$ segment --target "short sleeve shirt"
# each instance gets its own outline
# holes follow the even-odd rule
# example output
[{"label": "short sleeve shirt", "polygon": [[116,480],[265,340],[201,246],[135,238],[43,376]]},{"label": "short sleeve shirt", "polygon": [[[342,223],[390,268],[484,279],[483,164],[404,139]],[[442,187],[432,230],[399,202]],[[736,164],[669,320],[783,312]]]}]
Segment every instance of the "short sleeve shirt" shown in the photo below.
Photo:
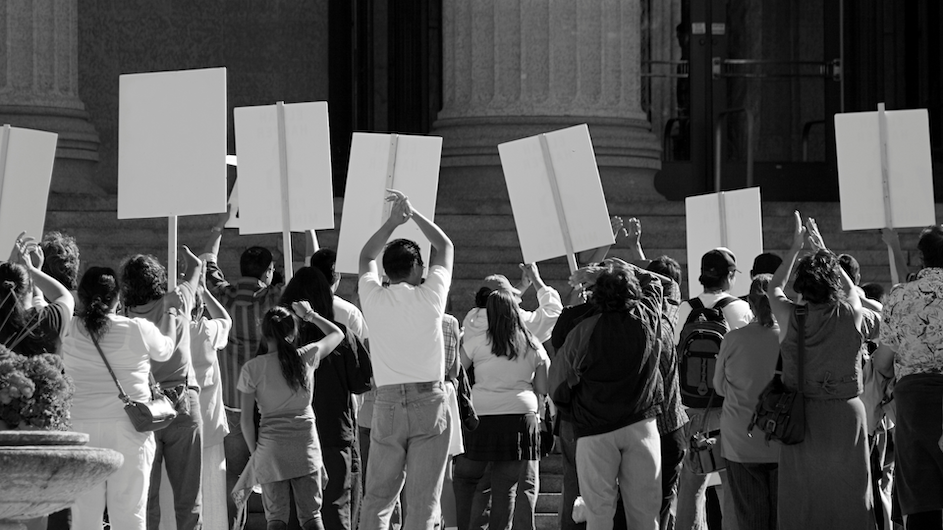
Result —
[{"label": "short sleeve shirt", "polygon": [[296,390],[292,388],[282,374],[277,352],[257,356],[243,365],[237,387],[239,391],[247,394],[254,393],[262,416],[278,413],[293,411],[302,411],[311,406],[313,395],[313,374],[318,364],[317,360],[311,364],[306,364],[306,375],[309,383],[307,389],[300,388]]},{"label": "short sleeve shirt", "polygon": [[451,282],[451,273],[442,266],[433,266],[424,284],[416,286],[403,282],[384,287],[376,273],[366,273],[360,277],[359,288],[362,310],[370,329],[372,357],[375,381],[378,386],[436,381],[442,381],[444,372],[444,344],[442,330],[442,322],[448,292]]},{"label": "short sleeve shirt", "polygon": [[915,281],[897,285],[888,294],[884,308],[880,336],[880,343],[888,346],[895,351],[895,373],[898,380],[908,375],[921,373],[932,374],[943,374],[943,268],[925,268],[919,272]]}]

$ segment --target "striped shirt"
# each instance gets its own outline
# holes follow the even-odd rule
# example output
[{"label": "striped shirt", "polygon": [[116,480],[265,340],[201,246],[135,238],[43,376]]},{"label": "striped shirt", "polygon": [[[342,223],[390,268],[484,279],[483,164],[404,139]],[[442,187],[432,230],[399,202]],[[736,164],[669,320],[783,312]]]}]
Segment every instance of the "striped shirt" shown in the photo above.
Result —
[{"label": "striped shirt", "polygon": [[242,401],[237,386],[243,365],[256,356],[262,338],[260,327],[261,319],[267,310],[277,305],[282,293],[282,286],[268,286],[255,277],[242,277],[231,283],[226,280],[213,255],[208,255],[206,263],[206,279],[208,287],[228,312],[232,321],[228,346],[219,352],[219,363],[222,380],[224,405],[238,410]]}]

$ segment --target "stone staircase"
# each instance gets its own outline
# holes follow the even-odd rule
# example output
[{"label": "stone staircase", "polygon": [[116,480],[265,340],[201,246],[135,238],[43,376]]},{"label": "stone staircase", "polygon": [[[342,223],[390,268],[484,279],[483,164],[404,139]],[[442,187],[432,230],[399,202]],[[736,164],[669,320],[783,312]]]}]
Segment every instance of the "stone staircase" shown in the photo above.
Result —
[{"label": "stone staircase", "polygon": [[[456,248],[456,264],[451,295],[452,313],[461,316],[473,305],[474,292],[487,274],[503,273],[514,281],[520,276],[517,266],[522,259],[510,205],[480,204],[439,207],[435,220],[452,238]],[[117,197],[66,196],[54,195],[50,198],[46,219],[46,230],[60,230],[75,237],[80,247],[83,265],[103,265],[117,267],[123,257],[135,252],[150,253],[166,260],[167,219],[144,219],[118,220],[116,215]],[[791,242],[792,212],[797,210],[816,219],[830,249],[853,254],[861,264],[862,282],[876,282],[890,286],[887,252],[878,231],[841,232],[839,203],[810,203],[778,202],[763,204],[764,224],[764,245],[767,250],[783,254]],[[642,224],[642,244],[648,257],[667,254],[687,266],[684,202],[651,201],[610,204],[611,215],[639,218]],[[238,258],[243,248],[253,245],[281,248],[280,234],[241,236],[234,230],[225,230],[219,258],[221,267],[231,276],[238,275]],[[182,217],[178,218],[178,241],[199,253],[210,238],[215,215]],[[540,263],[540,273],[546,281],[563,293],[569,272],[565,260],[560,258]],[[902,245],[911,267],[917,264],[916,241],[919,229],[901,230]],[[339,228],[317,232],[321,246],[336,248]],[[292,242],[296,260],[300,260],[304,249],[303,235],[295,234]],[[753,258],[741,256],[740,270],[748,272]],[[609,255],[628,257],[628,250],[616,245]],[[354,281],[343,281],[341,295],[352,293]],[[342,199],[335,204],[336,227],[340,226]],[[534,304],[533,296],[525,297],[525,306]]]},{"label": "stone staircase", "polygon": [[551,454],[540,460],[540,487],[535,516],[536,530],[556,530],[560,528],[558,516],[558,510],[562,501],[563,467],[562,456],[558,454]]}]

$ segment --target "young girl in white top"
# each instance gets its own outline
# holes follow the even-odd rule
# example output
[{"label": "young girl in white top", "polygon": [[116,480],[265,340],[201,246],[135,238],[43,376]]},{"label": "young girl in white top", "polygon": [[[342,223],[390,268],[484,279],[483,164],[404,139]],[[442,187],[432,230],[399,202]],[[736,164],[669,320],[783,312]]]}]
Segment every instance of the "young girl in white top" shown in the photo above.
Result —
[{"label": "young girl in white top", "polygon": [[289,512],[289,490],[294,492],[298,518],[304,529],[323,529],[320,516],[321,494],[324,478],[321,453],[312,406],[314,371],[322,358],[334,350],[344,337],[339,328],[313,311],[307,301],[292,303],[295,315],[315,325],[326,335],[323,339],[298,348],[294,344],[298,327],[291,312],[281,306],[270,309],[262,319],[261,327],[268,353],[257,356],[243,366],[237,387],[242,394],[242,411],[252,411],[257,403],[261,414],[261,422],[257,439],[253,415],[248,413],[243,414],[241,422],[244,437],[252,455],[233,493],[242,514],[247,494],[255,484],[261,485],[266,519],[270,530],[287,528]]}]

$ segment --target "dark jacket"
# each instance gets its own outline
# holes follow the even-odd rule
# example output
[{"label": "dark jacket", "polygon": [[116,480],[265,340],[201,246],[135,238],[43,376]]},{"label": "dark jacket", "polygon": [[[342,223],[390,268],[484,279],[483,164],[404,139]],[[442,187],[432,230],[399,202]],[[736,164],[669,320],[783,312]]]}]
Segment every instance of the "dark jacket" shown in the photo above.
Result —
[{"label": "dark jacket", "polygon": [[658,367],[658,349],[655,341],[660,334],[662,303],[662,288],[658,281],[647,281],[647,276],[643,275],[639,278],[643,288],[643,296],[634,306],[620,311],[600,312],[585,317],[568,333],[562,348],[558,351],[551,366],[550,385],[551,395],[559,408],[568,410],[577,437],[607,433],[660,414],[663,398],[663,383]]}]

